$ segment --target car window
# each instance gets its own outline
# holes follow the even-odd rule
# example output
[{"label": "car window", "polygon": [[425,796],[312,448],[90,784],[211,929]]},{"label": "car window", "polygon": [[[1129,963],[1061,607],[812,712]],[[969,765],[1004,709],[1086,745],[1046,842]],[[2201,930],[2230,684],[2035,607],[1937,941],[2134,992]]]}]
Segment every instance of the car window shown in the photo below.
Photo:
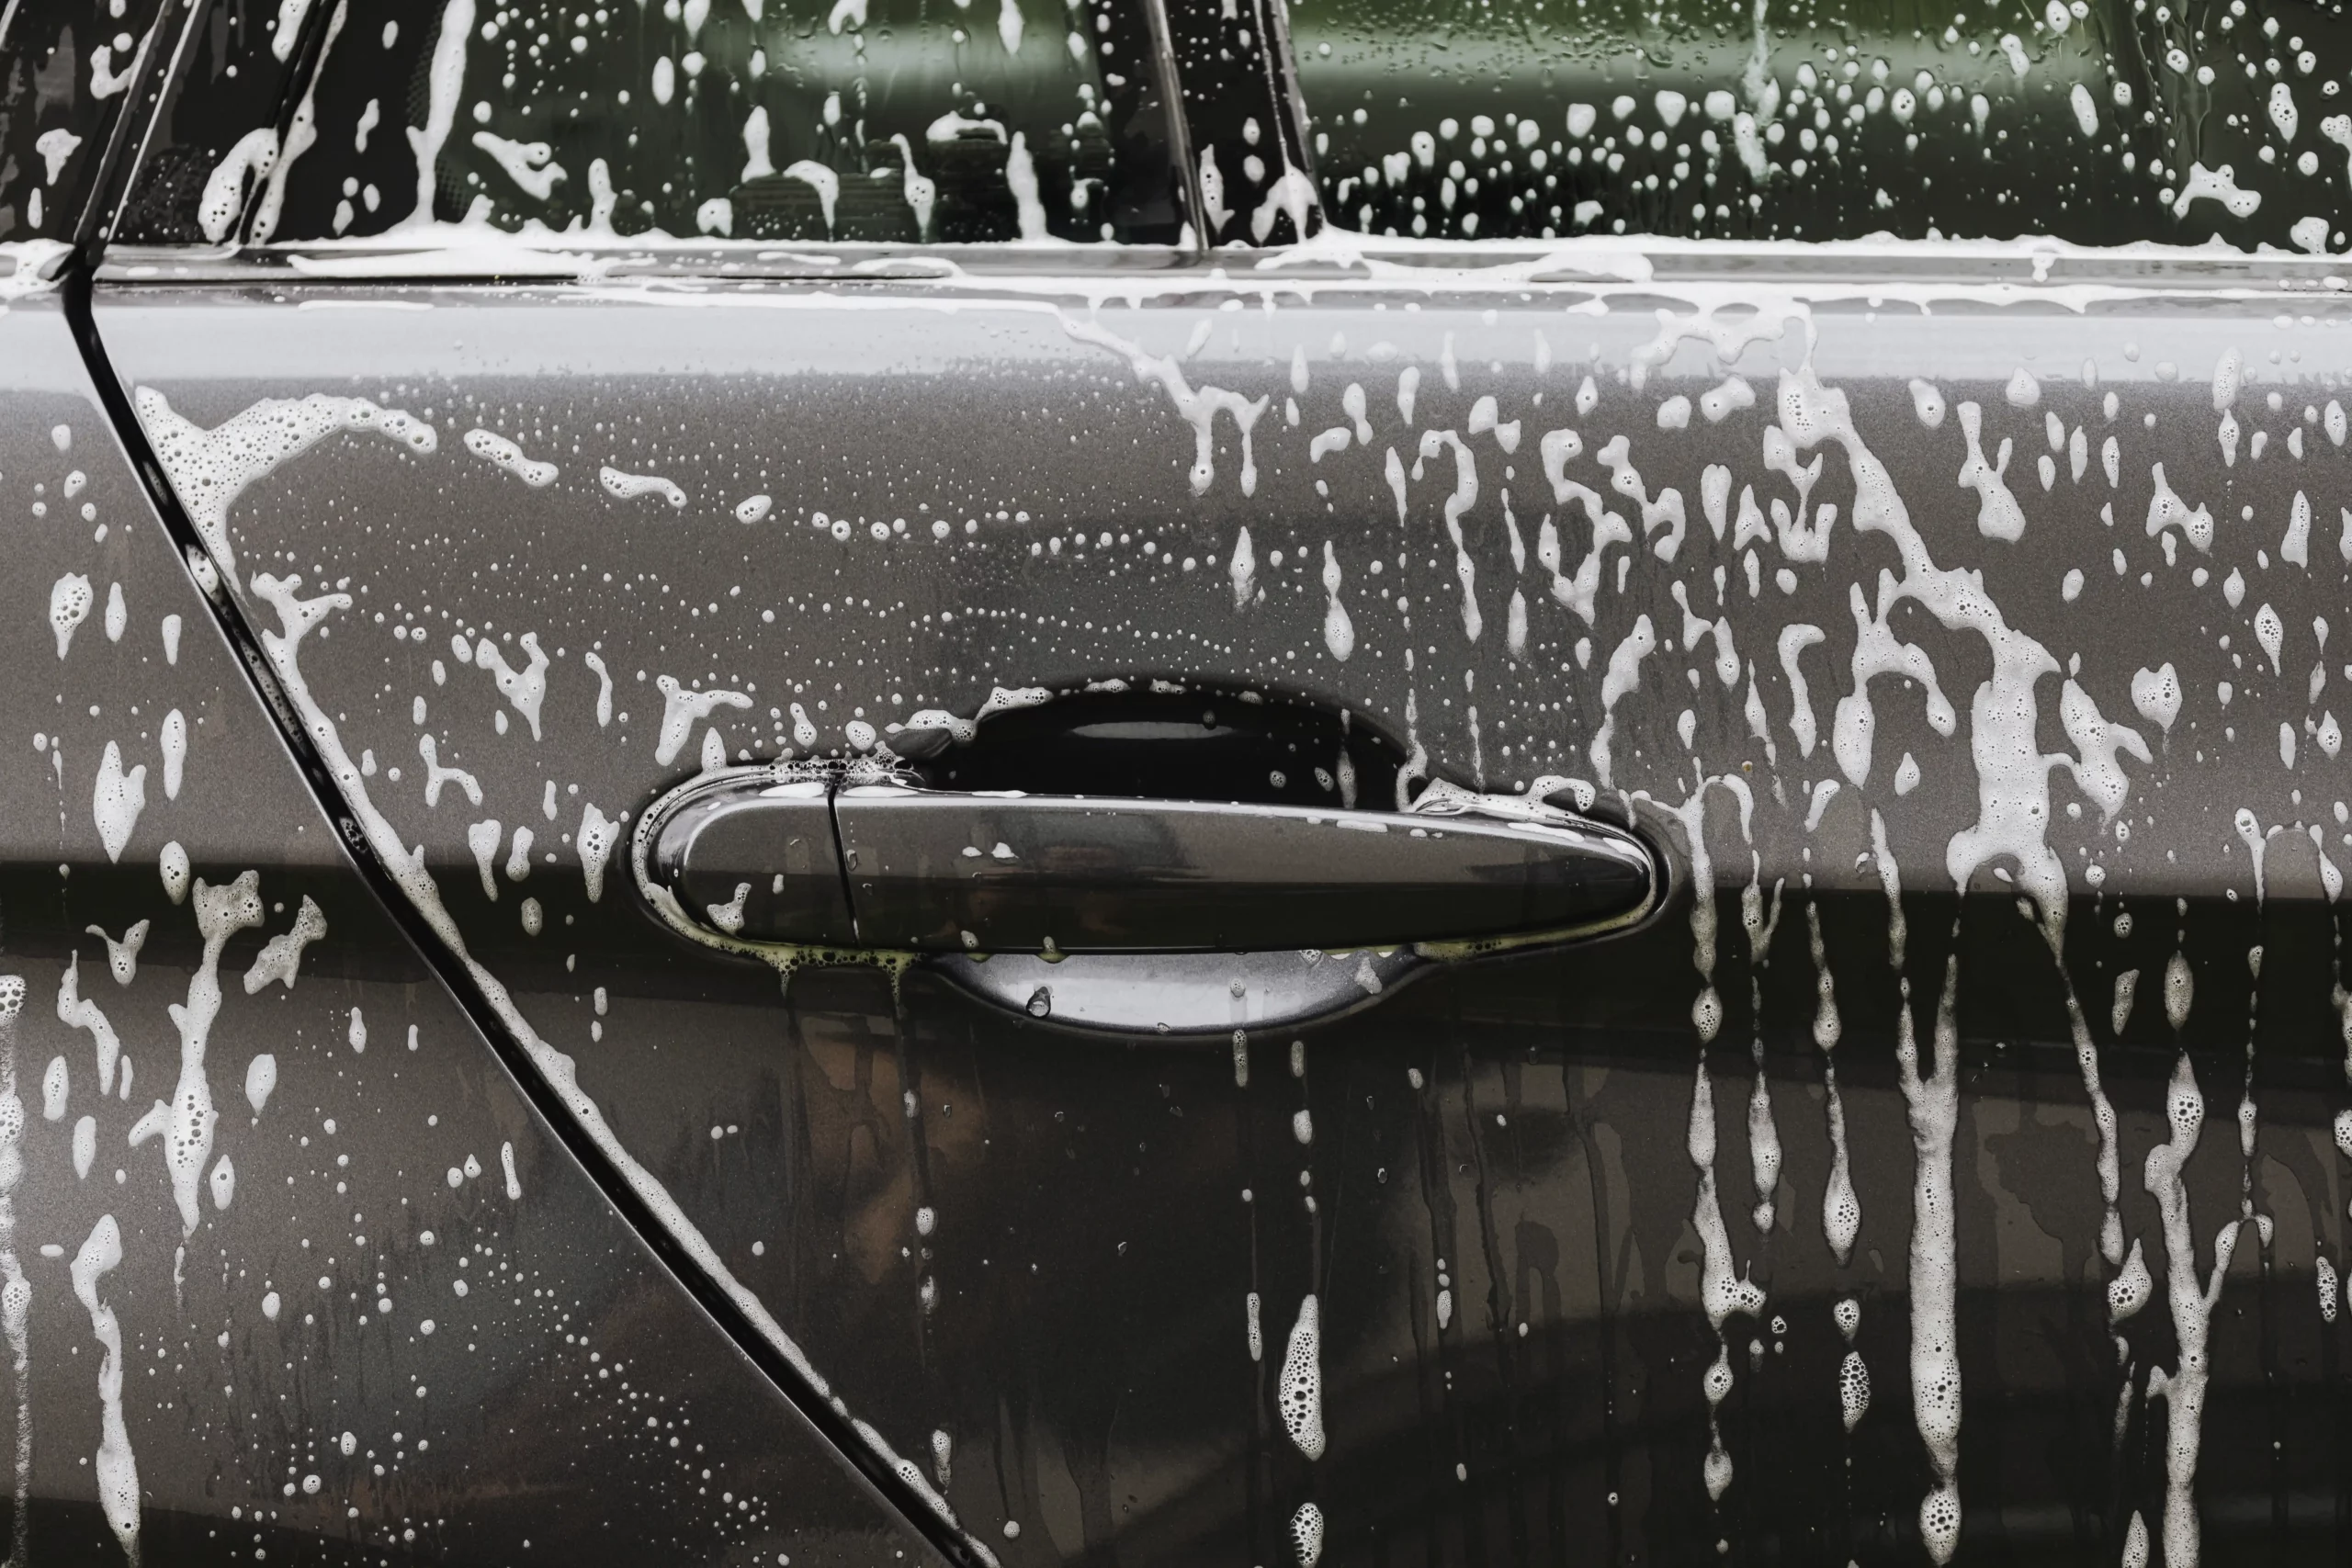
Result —
[{"label": "car window", "polygon": [[107,140],[147,58],[156,7],[153,0],[113,0],[111,6],[78,0],[74,3],[0,8],[0,243],[71,239],[97,177]]},{"label": "car window", "polygon": [[2341,250],[2352,124],[2341,101],[2341,80],[2352,63],[2352,23],[2318,8],[2225,0],[2010,0],[2000,6],[1761,0],[1741,6],[1590,0],[1293,0],[1291,15],[1324,209],[1334,224],[1380,236],[1531,240],[1590,233],[1819,241],[1877,235],[1975,239],[2041,235],[2098,245],[2150,241]]},{"label": "car window", "polygon": [[1151,49],[1117,0],[841,0],[789,7],[777,0],[450,0],[434,10],[390,0],[345,0],[308,17],[289,0],[266,41],[277,57],[318,60],[268,126],[216,152],[194,219],[205,241],[316,242],[381,235],[431,220],[521,231],[856,243],[1148,242],[1173,239],[1178,225]]}]

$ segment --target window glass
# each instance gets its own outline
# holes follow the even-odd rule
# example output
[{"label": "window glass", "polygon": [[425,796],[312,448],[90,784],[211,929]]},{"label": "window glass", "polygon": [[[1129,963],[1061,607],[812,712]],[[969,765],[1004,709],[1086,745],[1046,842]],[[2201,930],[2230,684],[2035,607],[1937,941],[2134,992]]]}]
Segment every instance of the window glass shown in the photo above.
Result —
[{"label": "window glass", "polygon": [[0,243],[42,239],[71,240],[93,189],[106,145],[145,59],[157,6],[153,0],[117,0],[109,6],[89,0],[0,6]]},{"label": "window glass", "polygon": [[317,76],[285,121],[284,152],[232,176],[250,197],[249,239],[300,242],[380,234],[424,216],[507,230],[823,242],[1156,241],[1174,237],[1166,142],[1157,85],[1143,78],[1152,52],[1104,0],[451,0],[434,10],[390,0],[341,0],[301,45],[322,51]]},{"label": "window glass", "polygon": [[2229,0],[2012,0],[1997,5],[1875,0],[1767,0],[1702,6],[1686,0],[1292,0],[1291,16],[1323,205],[1334,224],[1379,235],[1529,240],[1588,233],[1826,240],[1888,234],[1912,238],[2044,235],[2097,245],[2142,241],[2343,250],[2351,133],[2341,86],[2352,62],[2352,26],[2337,9]]}]

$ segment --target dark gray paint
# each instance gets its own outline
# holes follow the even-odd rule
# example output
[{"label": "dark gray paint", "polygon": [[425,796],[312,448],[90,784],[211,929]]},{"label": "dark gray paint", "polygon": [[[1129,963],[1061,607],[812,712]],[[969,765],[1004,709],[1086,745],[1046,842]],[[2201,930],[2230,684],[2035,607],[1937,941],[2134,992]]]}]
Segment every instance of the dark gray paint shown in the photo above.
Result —
[{"label": "dark gray paint", "polygon": [[[2334,908],[2303,825],[2339,858],[2341,773],[2313,740],[2336,681],[2307,698],[2313,615],[2343,614],[2335,519],[2342,452],[2308,425],[2301,461],[2282,449],[2306,402],[2326,403],[2343,377],[2339,315],[2291,263],[2153,268],[2142,281],[2064,263],[2036,293],[2018,263],[1966,274],[1902,257],[1586,284],[1255,270],[1239,257],[1175,278],[367,289],[228,279],[208,291],[127,277],[101,288],[96,318],[122,377],[209,426],[263,396],[357,393],[431,411],[439,457],[344,436],[254,486],[232,515],[240,558],[362,591],[362,615],[304,667],[348,743],[409,762],[413,698],[426,694],[441,757],[476,772],[481,812],[425,809],[413,783],[391,809],[422,844],[472,950],[572,1052],[582,1085],[861,1414],[906,1452],[934,1427],[956,1443],[949,1497],[968,1527],[1023,1523],[1010,1560],[1282,1551],[1294,1509],[1318,1497],[1336,1554],[1907,1558],[1925,1483],[1905,1388],[1913,1151],[1894,1067],[1887,909],[1850,781],[1806,829],[1806,785],[1829,777],[1834,701],[1850,689],[1849,587],[1869,596],[1888,549],[1850,529],[1854,494],[1834,455],[1816,496],[1838,504],[1826,566],[1761,552],[1759,595],[1701,515],[1701,468],[1790,495],[1757,459],[1779,367],[1845,388],[1939,561],[1984,572],[1984,588],[2080,678],[2105,717],[2141,728],[2131,836],[2055,774],[2051,839],[2074,883],[2064,974],[2093,1021],[2119,1111],[2126,1234],[2162,1257],[2142,1172],[2174,1061],[2157,991],[2177,934],[2199,981],[2185,1038],[2203,1083],[2206,1138],[2190,1168],[2200,1235],[2239,1212],[2231,1109],[2255,1043],[2255,1202],[2278,1226],[2267,1250],[2250,1234],[2218,1314],[2200,1493],[2209,1546],[2324,1551],[2336,1524],[2336,1332],[2317,1313],[2311,1269],[2341,1256],[2327,1126],[2340,1100]],[[1712,1509],[1700,1373],[1716,1349],[1698,1309],[1689,1107],[1696,977],[1685,927],[1669,920],[1636,943],[1464,967],[1322,1030],[1250,1042],[1250,1088],[1229,1055],[1042,1031],[914,976],[797,975],[779,1002],[772,974],[667,945],[640,909],[579,892],[569,852],[483,898],[463,829],[478,815],[541,824],[546,779],[608,810],[635,809],[695,766],[695,747],[652,758],[653,676],[741,688],[754,706],[720,714],[727,756],[797,750],[797,700],[831,748],[849,718],[976,711],[994,686],[1074,684],[1102,675],[1216,680],[1288,689],[1427,745],[1435,772],[1507,788],[1545,771],[1589,774],[1608,655],[1639,613],[1661,647],[1617,710],[1615,782],[1679,803],[1691,774],[1678,719],[1709,768],[1753,780],[1756,862],[1720,794],[1710,811],[1726,1017],[1708,1056],[1737,1265],[1770,1288],[1766,1324],[1731,1321],[1741,1361],[1725,1431],[1739,1466]],[[1974,818],[1969,700],[1988,666],[1979,643],[1898,620],[1933,656],[1959,739],[1934,736],[1918,694],[1882,676],[1870,804],[1908,890],[1909,987],[1921,1036],[1951,949],[1965,1078],[1957,1146],[1966,1551],[2117,1552],[2133,1510],[2161,1509],[2162,1406],[2110,1434],[2122,1379],[2171,1364],[2162,1291],[2129,1325],[2120,1371],[2105,1319],[2094,1143],[2050,949],[1998,878],[1979,877],[1963,922],[1945,867],[1951,833]],[[1661,430],[1666,399],[1723,378],[1689,345],[1630,385],[1658,317],[1814,292],[1826,297],[1780,341],[1747,351],[1758,408]],[[1515,571],[1497,491],[1506,488],[1529,558],[1549,513],[1576,560],[1591,541],[1537,455],[1544,431],[1577,426],[1585,443],[1566,473],[1630,517],[1590,629],[1553,601],[1538,561]],[[1204,324],[1183,374],[1266,399],[1254,494],[1220,414],[1210,484],[1193,494],[1192,432],[1123,357],[1073,336],[1087,322],[1177,355]],[[1850,1264],[1831,1259],[1819,1230],[1827,1157],[1807,886],[1842,1014],[1837,1057],[1863,1221]],[[534,631],[553,654],[544,739],[492,732],[500,700],[486,673],[429,674],[453,632]],[[1440,513],[1454,468],[1442,442],[1399,525],[1379,454],[1436,428],[1471,441],[1481,498],[1463,520],[1485,627],[1464,639],[1453,547]],[[1954,417],[1929,430],[1905,381],[1980,402],[2030,525],[2014,545],[1977,536]],[[1329,1454],[1307,1464],[1283,1437],[1272,1371],[1303,1290],[1323,1301]],[[1774,1230],[1759,1238],[1743,1213],[1751,1029],[1759,1039],[1786,1159]],[[1651,494],[1679,488],[1687,532],[1671,565],[1593,455],[1623,433]],[[1829,1301],[1862,1301],[1873,1411],[1849,1440],[1839,1428]],[[2149,463],[2219,519],[2211,563],[2143,530]],[[1803,755],[1774,646],[1784,625],[1819,626],[1826,643],[1805,654],[1822,739]],[[2249,362],[2238,418],[2273,444],[2224,468],[2208,378],[2225,349]],[[1685,648],[1671,586],[1732,623],[1740,682]],[[2175,661],[2190,694],[2161,747],[2128,683],[2140,666]],[[2032,478],[2045,412],[2083,426],[2093,456],[2083,481]],[[463,451],[465,431],[499,431],[562,476],[532,491]],[[1321,547],[1343,562],[1357,648],[1343,665],[1326,652]],[[1751,965],[1732,892],[1785,883],[1777,942]],[[1311,462],[1307,438],[1339,423],[1341,389],[1362,384],[1374,439]],[[2259,907],[2233,814],[2287,824]],[[594,486],[599,465],[671,478],[690,499],[615,501]],[[2282,531],[2298,489],[2315,502],[2309,570],[2283,567]],[[599,646],[616,680],[615,725],[598,728],[582,650]],[[1509,457],[1468,420],[1482,392],[1524,426]],[[2286,628],[2283,673],[2253,650],[2250,621],[2267,602]],[[1224,566],[1245,523],[1261,565],[1238,608]],[[2042,748],[2061,747],[2061,675],[2037,682]],[[2109,1041],[2109,982],[2127,966],[2142,998]],[[2022,365],[2041,375],[2041,402],[2015,408],[2003,388]],[[1525,592],[1531,636],[1507,649],[1508,584]],[[1264,1301],[1265,1360],[1253,1365],[1241,1302]],[[1741,711],[1752,659],[1771,752]],[[2096,457],[2110,431],[2126,452],[2110,492]],[[1399,417],[1396,373],[1420,371],[1416,416]],[[1886,784],[1897,757],[1928,764],[1898,797]],[[526,938],[514,914],[534,892],[547,934]],[[598,1040],[581,987],[616,997]],[[752,525],[731,509],[754,491],[775,509]],[[2253,585],[2239,607],[2219,596],[2234,568]],[[1312,1111],[1315,1143],[1295,1142],[1292,1112]]]}]

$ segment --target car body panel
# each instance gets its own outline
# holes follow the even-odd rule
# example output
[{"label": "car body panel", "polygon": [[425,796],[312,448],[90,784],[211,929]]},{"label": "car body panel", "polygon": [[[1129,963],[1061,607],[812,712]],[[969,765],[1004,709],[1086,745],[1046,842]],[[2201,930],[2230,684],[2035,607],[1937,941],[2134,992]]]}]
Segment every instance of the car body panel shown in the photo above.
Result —
[{"label": "car body panel", "polygon": [[22,981],[5,1019],[6,1272],[26,1295],[12,1314],[10,1528],[36,1560],[98,1561],[143,1547],[146,1561],[509,1561],[526,1551],[583,1561],[614,1552],[668,1559],[863,1562],[923,1548],[861,1486],[638,1237],[529,1100],[352,863],[117,443],[59,297],[34,290],[0,315],[7,373],[0,439],[10,530],[8,763],[0,778],[6,971]]},{"label": "car body panel", "polygon": [[[1923,1501],[1955,1484],[1968,1537],[2064,1553],[2180,1523],[2148,1374],[2210,1320],[2214,1370],[2199,1472],[2211,1539],[2301,1551],[2336,1529],[2320,1258],[2335,1248],[2335,728],[2320,631],[2346,570],[2323,487],[2341,455],[2320,269],[2184,262],[2154,278],[1890,246],[1806,264],[1695,249],[1477,269],[1238,258],[1179,276],[478,289],[102,284],[95,315],[128,392],[161,391],[147,434],[164,451],[271,397],[368,394],[442,422],[436,455],[352,435],[257,478],[228,514],[233,559],[351,577],[388,622],[302,656],[355,740],[409,763],[423,695],[440,757],[484,784],[483,806],[386,792],[476,954],[580,1061],[581,1083],[707,1234],[747,1236],[750,1215],[842,1216],[776,1263],[729,1256],[820,1367],[897,1444],[935,1427],[968,1457],[947,1494],[966,1519],[1069,1510],[1009,1553],[1272,1551],[1313,1502],[1335,1551],[1556,1552],[1599,1531],[1626,1553],[1918,1551]],[[575,855],[483,897],[469,823],[533,817],[550,776],[612,816],[711,760],[840,750],[921,706],[977,716],[994,692],[1116,677],[1268,684],[1362,716],[1464,787],[1577,778],[1716,892],[1617,945],[1458,965],[1330,1024],[1247,1040],[1248,1086],[1227,1051],[1056,1034],[906,975],[768,971],[684,954],[647,968],[643,911],[580,893]],[[2115,1126],[2116,1231],[2163,1280],[2166,1207],[2188,1217],[2200,1260],[2176,1313],[2160,1289],[2109,1335],[2107,1201],[2068,987]],[[508,908],[528,889],[579,919],[582,971],[657,989],[659,1010],[581,1045],[575,981]],[[2182,1193],[2145,1176],[2177,1061],[2163,994],[2176,951],[2191,981],[2181,1027],[2209,1112]],[[485,628],[555,650],[534,741],[489,671],[431,672]],[[759,1122],[811,1131],[746,1181],[721,1179],[705,1130]],[[1283,1358],[1299,1344],[1319,1371],[1321,1450],[1283,1427]],[[1030,1291],[987,1286],[1011,1214],[1053,1244]],[[537,488],[463,446],[469,428],[503,432],[559,473]],[[1711,1499],[1706,1377],[1720,1348],[1736,1393],[1713,1416],[1732,1484]],[[2212,1309],[2196,1304],[2244,1191],[2256,1214]],[[1845,1300],[1874,1398],[1846,1437]],[[1770,1235],[1752,1224],[1758,1146],[1780,1145]],[[1962,1372],[1956,1432],[1919,1415],[1945,1368]],[[2221,1132],[2252,1060],[2254,1156]],[[1787,468],[1827,449],[1827,468],[1806,524]],[[597,643],[616,685],[611,726],[580,651]],[[1908,918],[1902,971],[1889,966],[1890,886]],[[679,487],[616,495],[605,468]],[[1749,1129],[1755,1039],[1770,1110]]]},{"label": "car body panel", "polygon": [[[152,906],[153,952],[126,994],[99,984],[96,944],[62,1010],[111,1019],[152,989],[201,1016],[202,952],[154,873],[175,834],[217,886],[261,876],[262,925],[229,938],[221,1030],[286,1076],[241,1128],[230,1074],[92,1112],[92,1167],[75,1175],[64,1115],[26,1123],[21,1215],[69,1219],[57,1258],[27,1261],[37,1391],[33,1529],[121,1549],[92,1469],[137,1456],[149,1558],[312,1551],[958,1562],[2307,1560],[2346,1538],[2343,285],[2322,258],[2050,242],[1718,243],[1554,232],[1525,124],[1442,173],[1399,138],[1452,89],[1345,123],[1311,85],[1428,51],[1410,28],[1315,14],[1292,61],[1282,5],[1073,8],[1066,40],[1015,1],[974,78],[1068,168],[1041,209],[1001,122],[934,120],[923,136],[786,123],[779,175],[762,115],[811,108],[826,72],[970,44],[958,17],[647,15],[619,30],[618,60],[670,76],[669,27],[710,39],[603,142],[539,127],[545,82],[587,85],[589,25],[517,75],[519,11],[191,6],[126,96],[74,99],[125,181],[78,206],[74,253],[23,249],[0,469],[28,502],[37,569],[19,577],[6,953],[24,953],[20,1074],[53,1054],[78,1116],[92,1040],[60,1012],[52,972]],[[1524,794],[1639,831],[1661,855],[1669,899],[1605,941],[1484,955],[1444,947],[1237,957],[1154,976],[1190,1037],[1120,1013],[1133,955],[971,959],[841,950],[726,952],[658,908],[631,831],[665,792],[722,768],[942,786],[1403,810],[1490,791],[1510,811]],[[1857,102],[1848,158],[1722,232],[2000,222],[2045,137],[2007,134],[2086,116],[2058,84],[2131,38],[2058,7],[2030,42],[1944,71],[2000,99],[1984,150],[1919,123],[1943,196],[1861,190],[1905,157]],[[2082,158],[2051,200],[2123,190],[2152,233],[2243,221],[2168,187],[2149,204],[2176,100]],[[462,1225],[536,1280],[454,1365],[456,1325],[403,1332]],[[1635,227],[1737,175],[1657,135],[1619,191]],[[305,1306],[279,1273],[397,1202],[379,1306],[322,1264]],[[2263,137],[2258,67],[2167,157]],[[1817,43],[1808,14],[1687,54],[1700,73]],[[919,166],[964,158],[978,203],[928,246]],[[303,893],[329,932],[281,985],[247,953],[299,919]],[[355,1467],[386,1404],[478,1405]],[[128,1333],[122,1442],[96,1385],[105,1306]],[[1305,967],[1345,1005],[1303,1023],[1260,964]],[[69,1258],[114,1214],[126,1261],[71,1293]],[[1411,220],[1513,243],[1415,243],[1320,228]],[[1115,142],[1026,91],[1106,90]],[[141,1381],[219,1349],[222,1372],[142,1405]],[[920,72],[876,98],[876,131],[923,122]],[[1081,187],[1105,144],[1140,173],[1098,210]],[[1675,131],[1695,95],[1611,104],[1615,119]],[[164,791],[167,704],[187,726],[187,775]],[[152,1090],[171,1032],[120,1031]],[[1144,246],[1059,244],[1114,211]],[[354,1456],[302,1424],[349,1401]],[[2279,142],[2334,139],[2307,93]]]}]

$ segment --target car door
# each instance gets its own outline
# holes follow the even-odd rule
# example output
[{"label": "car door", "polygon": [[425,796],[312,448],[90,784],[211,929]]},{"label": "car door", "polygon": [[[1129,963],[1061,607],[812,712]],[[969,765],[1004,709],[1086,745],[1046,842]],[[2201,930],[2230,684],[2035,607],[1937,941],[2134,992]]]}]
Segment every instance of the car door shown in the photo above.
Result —
[{"label": "car door", "polygon": [[[220,201],[130,192],[151,242],[247,241],[236,254],[117,248],[90,310],[130,423],[303,750],[432,938],[433,959],[779,1385],[844,1428],[942,1550],[1003,1558],[1638,1558],[2321,1555],[2340,1530],[2336,1370],[2339,751],[2326,622],[2344,595],[2330,263],[2229,247],[2332,248],[2325,28],[2065,10],[1999,28],[1790,18],[1668,39],[1640,17],[1305,7],[1287,17],[1082,11],[1047,68],[1038,17],[478,12],[458,0],[435,17],[312,17],[265,126],[180,87],[155,136]],[[1584,945],[1204,962],[722,950],[762,908],[749,880],[656,922],[661,884],[622,843],[685,781],[812,762],[843,846],[888,861],[855,816],[893,761],[931,787],[1369,812],[1468,793],[1631,826],[1660,852],[1679,901],[1635,930]]]},{"label": "car door", "polygon": [[[1160,275],[1186,266],[1193,158],[1171,141],[1151,13],[1102,6],[1058,17],[997,15],[508,14],[334,8],[276,36],[192,31],[153,133],[90,310],[96,341],[202,581],[254,642],[256,674],[337,810],[435,940],[447,981],[570,1120],[571,1134],[769,1375],[876,1473],[942,1551],[982,1560],[1182,1551],[1287,1529],[1297,1500],[1252,1505],[1284,1450],[1263,1353],[1251,1355],[1250,1114],[1233,1105],[1234,1050],[1146,1038],[1116,1051],[885,965],[774,969],[679,942],[642,901],[629,836],[659,795],[700,769],[871,748],[929,707],[965,715],[1077,667],[1023,645],[958,653],[973,572],[1049,579],[1108,551],[1199,584],[1193,566],[1091,528],[1150,491],[1086,479],[1110,442],[1162,468],[1159,394],[1061,322],[1069,288],[1159,302]],[[1206,765],[1212,795],[1264,793],[1270,755],[1311,801],[1353,746],[1371,775],[1386,738],[1332,711],[1148,689],[1185,664],[1124,649],[1110,725],[1198,731],[1239,757]],[[1262,26],[1210,13],[1189,24],[1233,45],[1220,112],[1269,97]],[[1223,201],[1283,182],[1269,121],[1229,131],[1243,149]],[[975,466],[955,496],[888,457],[919,445]],[[544,117],[577,86],[599,96],[582,141]],[[1058,491],[1079,508],[1048,547],[1025,498]],[[276,122],[238,113],[283,52]],[[1007,442],[992,412],[1006,395],[1037,404],[1024,436]],[[947,767],[1020,753],[1007,723]],[[749,244],[687,256],[647,226]],[[497,66],[519,57],[550,71],[503,97]],[[904,663],[908,636],[938,639],[939,671]],[[1277,1351],[1297,1305],[1288,1279],[1273,1289]],[[1223,1226],[1194,1224],[1204,1192],[1235,1208]],[[1257,1112],[1288,1143],[1295,1102]],[[1254,231],[1282,237],[1281,200]]]}]

